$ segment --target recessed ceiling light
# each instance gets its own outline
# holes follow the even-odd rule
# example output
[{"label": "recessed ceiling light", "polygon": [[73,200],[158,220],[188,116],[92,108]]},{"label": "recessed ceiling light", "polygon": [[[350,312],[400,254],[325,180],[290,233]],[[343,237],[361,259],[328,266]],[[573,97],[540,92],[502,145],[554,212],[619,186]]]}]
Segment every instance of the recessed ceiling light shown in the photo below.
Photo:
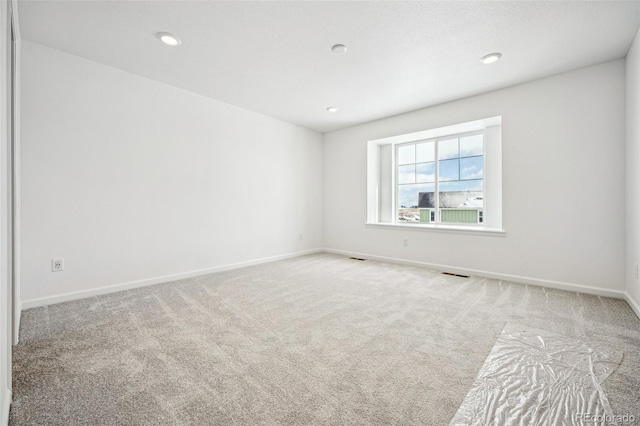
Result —
[{"label": "recessed ceiling light", "polygon": [[328,112],[333,113],[337,112],[338,110],[338,108],[336,107],[328,107],[327,110]]},{"label": "recessed ceiling light", "polygon": [[180,39],[176,36],[170,33],[164,32],[159,32],[157,35],[160,40],[165,44],[169,46],[177,46],[181,44],[182,43]]},{"label": "recessed ceiling light", "polygon": [[347,51],[347,47],[345,45],[339,44],[333,45],[331,49],[333,53],[338,54],[342,54],[346,52]]},{"label": "recessed ceiling light", "polygon": [[491,53],[486,55],[481,58],[481,62],[484,64],[491,64],[496,62],[501,58],[502,54],[497,52],[493,53]]}]

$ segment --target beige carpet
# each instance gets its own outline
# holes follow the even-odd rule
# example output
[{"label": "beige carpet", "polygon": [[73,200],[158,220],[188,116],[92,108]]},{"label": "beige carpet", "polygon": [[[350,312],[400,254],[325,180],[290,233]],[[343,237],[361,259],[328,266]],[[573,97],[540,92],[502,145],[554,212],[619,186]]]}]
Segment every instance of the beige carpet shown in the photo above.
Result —
[{"label": "beige carpet", "polygon": [[624,301],[473,277],[468,279],[448,276],[427,269],[368,261],[363,262],[336,255],[317,254],[108,295],[24,311],[20,343],[14,350],[14,397],[9,424],[101,425],[316,424],[385,424],[448,425],[507,321],[602,344],[624,353],[621,365],[603,384],[614,414],[630,413],[640,420],[640,322]]}]

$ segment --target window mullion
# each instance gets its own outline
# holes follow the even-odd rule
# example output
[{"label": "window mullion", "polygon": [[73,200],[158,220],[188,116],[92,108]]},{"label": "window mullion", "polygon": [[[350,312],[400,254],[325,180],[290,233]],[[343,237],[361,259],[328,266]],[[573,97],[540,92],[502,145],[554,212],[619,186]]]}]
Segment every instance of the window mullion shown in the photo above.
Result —
[{"label": "window mullion", "polygon": [[392,163],[393,169],[392,180],[392,223],[398,223],[399,221],[398,198],[399,194],[398,185],[398,152],[398,145],[394,145],[392,151]]},{"label": "window mullion", "polygon": [[435,184],[434,187],[434,208],[435,206],[434,220],[435,224],[440,222],[439,194],[439,158],[438,154],[439,140],[435,140],[434,146],[435,150],[434,154],[435,168],[435,173],[434,180]]}]

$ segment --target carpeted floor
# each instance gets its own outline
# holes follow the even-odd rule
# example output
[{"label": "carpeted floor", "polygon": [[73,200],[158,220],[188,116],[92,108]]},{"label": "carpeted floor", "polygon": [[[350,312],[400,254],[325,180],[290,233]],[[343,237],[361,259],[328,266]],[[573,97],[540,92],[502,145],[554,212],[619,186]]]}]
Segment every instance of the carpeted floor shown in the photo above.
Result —
[{"label": "carpeted floor", "polygon": [[14,399],[10,415],[10,425],[100,425],[319,424],[347,424],[448,425],[506,323],[516,323],[607,346],[625,353],[620,367],[603,383],[614,414],[631,414],[640,420],[640,321],[624,301],[479,278],[458,278],[417,267],[354,260],[332,254],[317,254],[103,296],[28,310],[23,313],[20,343],[14,349]]}]

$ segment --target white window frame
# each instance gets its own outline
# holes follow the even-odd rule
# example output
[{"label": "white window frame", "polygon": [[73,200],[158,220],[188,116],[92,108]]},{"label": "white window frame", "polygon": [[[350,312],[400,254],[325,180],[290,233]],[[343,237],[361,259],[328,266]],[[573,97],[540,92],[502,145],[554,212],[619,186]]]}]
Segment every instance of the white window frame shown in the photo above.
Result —
[{"label": "white window frame", "polygon": [[[397,152],[400,147],[422,143],[434,142],[434,176],[435,219],[433,224],[441,224],[440,212],[439,179],[439,167],[438,146],[440,141],[453,139],[454,138],[458,139],[458,161],[461,157],[459,155],[460,144],[459,139],[465,137],[479,135],[483,135],[483,175],[482,179],[483,183],[483,208],[478,210],[484,211],[484,202],[486,191],[486,180],[484,176],[484,172],[486,165],[486,155],[485,142],[486,136],[484,130],[480,130],[461,133],[445,135],[439,137],[428,139],[419,139],[412,141],[397,143],[393,143],[392,157],[392,161],[394,169],[394,183],[392,188],[393,194],[393,223],[401,223],[398,218],[399,214],[399,195],[398,186],[403,184],[398,183],[398,168],[400,165],[397,161]],[[477,223],[473,224],[467,223],[450,223],[453,225],[460,225],[467,226],[482,227],[483,223]],[[419,222],[407,223],[407,225],[418,225]],[[416,162],[410,164],[420,164]],[[432,182],[423,182],[427,184]],[[413,183],[418,185],[418,182]]]},{"label": "white window frame", "polygon": [[[367,200],[366,227],[380,227],[426,231],[448,232],[505,236],[502,220],[502,118],[497,116],[484,119],[450,125],[412,133],[370,140],[367,144]],[[424,223],[408,223],[399,221],[398,180],[396,159],[398,146],[423,142],[444,140],[455,137],[460,137],[483,133],[483,223],[452,223],[448,222]],[[437,155],[437,143],[434,144],[436,168],[435,173],[439,171]],[[434,184],[435,192],[440,189]],[[435,196],[437,201],[439,206],[439,197]]]}]

